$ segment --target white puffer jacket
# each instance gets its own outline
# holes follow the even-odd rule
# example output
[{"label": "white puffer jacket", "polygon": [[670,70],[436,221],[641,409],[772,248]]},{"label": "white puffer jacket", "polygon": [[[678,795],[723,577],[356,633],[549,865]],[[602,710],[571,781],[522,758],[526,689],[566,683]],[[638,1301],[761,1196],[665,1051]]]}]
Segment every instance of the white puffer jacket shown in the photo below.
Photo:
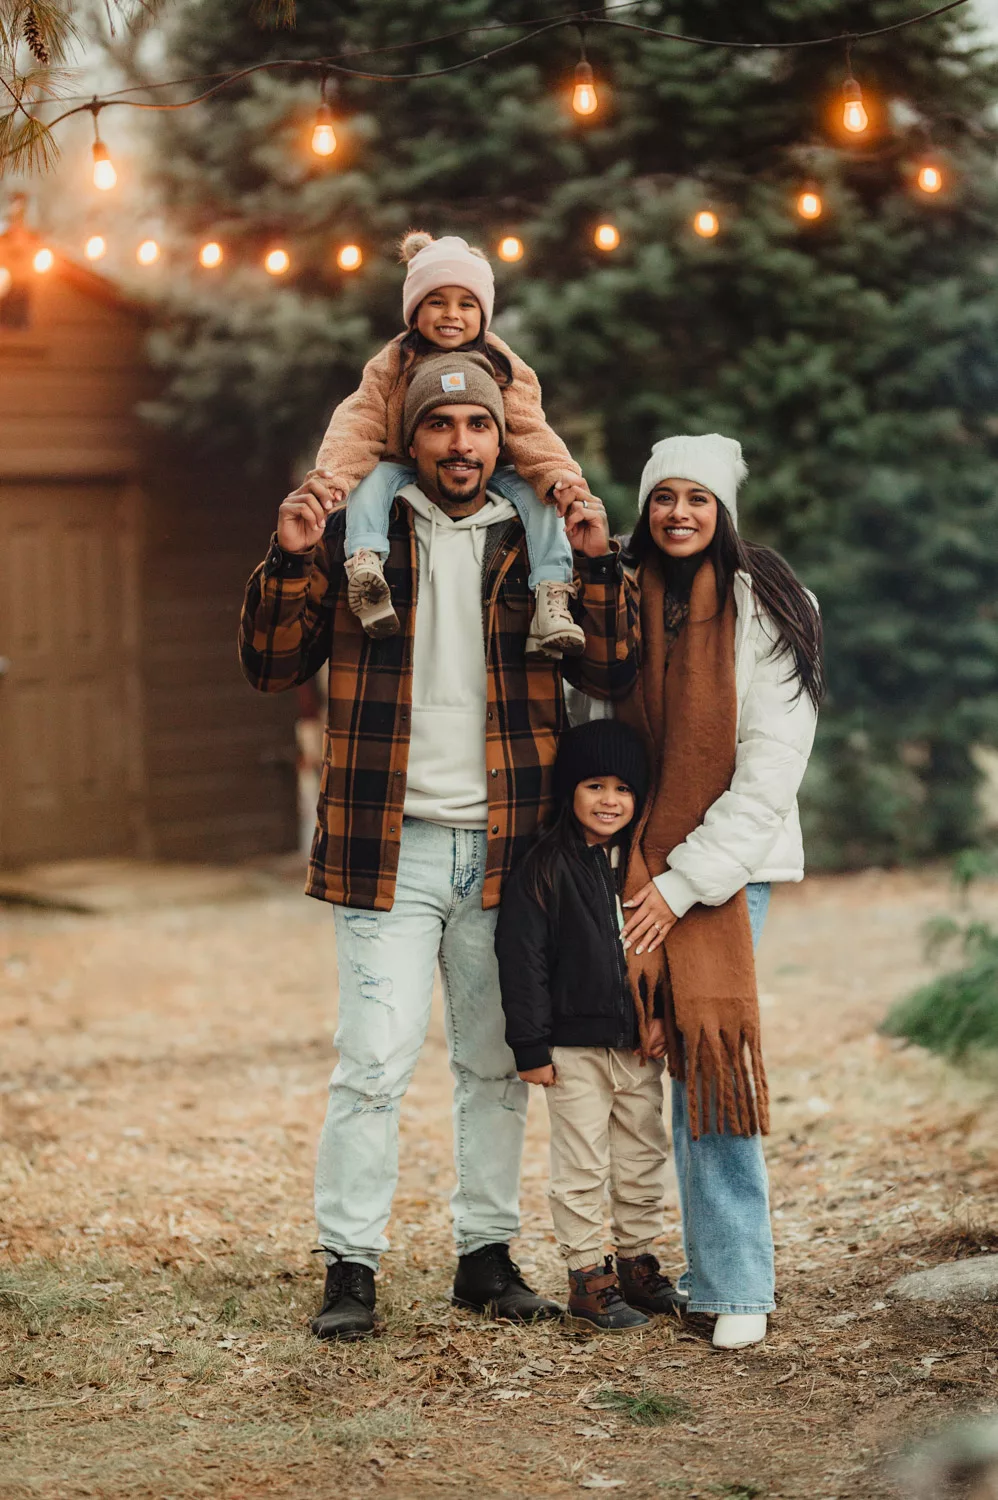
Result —
[{"label": "white puffer jacket", "polygon": [[[806,693],[799,693],[799,683],[785,655],[774,656],[775,629],[770,618],[756,600],[749,574],[738,572],[733,584],[736,612],[735,662],[738,715],[736,766],[730,786],[708,810],[702,823],[668,855],[668,867],[654,882],[672,911],[680,918],[696,903],[719,906],[750,882],[799,882],[804,875],[804,856],[797,797],[814,739],[817,712]],[[568,706],[573,720],[598,716],[606,707],[576,700]]]}]

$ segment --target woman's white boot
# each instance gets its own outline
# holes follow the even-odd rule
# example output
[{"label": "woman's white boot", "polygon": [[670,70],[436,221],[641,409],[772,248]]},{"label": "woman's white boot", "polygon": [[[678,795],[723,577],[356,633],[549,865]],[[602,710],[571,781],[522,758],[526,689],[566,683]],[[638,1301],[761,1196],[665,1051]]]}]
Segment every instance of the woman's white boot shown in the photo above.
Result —
[{"label": "woman's white boot", "polygon": [[725,1349],[739,1349],[762,1342],[767,1333],[767,1316],[763,1314],[719,1314],[716,1320],[712,1340],[714,1347]]}]

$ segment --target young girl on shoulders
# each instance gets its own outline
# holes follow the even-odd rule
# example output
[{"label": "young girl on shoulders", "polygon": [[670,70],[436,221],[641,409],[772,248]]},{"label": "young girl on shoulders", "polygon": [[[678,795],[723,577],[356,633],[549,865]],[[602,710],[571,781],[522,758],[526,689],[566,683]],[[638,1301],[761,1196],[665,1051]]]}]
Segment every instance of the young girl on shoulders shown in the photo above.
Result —
[{"label": "young girl on shoulders", "polygon": [[[345,543],[349,603],[370,636],[396,634],[399,625],[383,570],[390,511],[396,494],[413,476],[403,442],[402,419],[406,393],[416,367],[427,355],[475,351],[485,355],[503,392],[506,433],[505,453],[512,468],[498,469],[489,486],[513,503],[524,526],[536,605],[526,648],[528,654],[553,656],[582,654],[585,634],[570,614],[569,601],[574,595],[572,555],[558,505],[559,491],[567,489],[566,504],[583,482],[579,466],[545,420],[538,377],[489,327],[494,309],[494,276],[485,254],[454,235],[435,240],[423,232],[410,232],[401,243],[401,258],[408,263],[402,304],[406,329],[367,362],[359,388],[335,408],[316,460],[338,502],[348,500]],[[461,381],[460,371],[440,378]]]},{"label": "young girl on shoulders", "polygon": [[[521,1078],[544,1087],[551,1125],[551,1201],[555,1232],[569,1273],[569,1316],[607,1331],[626,1332],[646,1327],[649,1313],[670,1313],[682,1297],[660,1271],[653,1244],[662,1232],[667,1153],[663,1111],[664,1024],[652,1022],[648,1035],[650,1058],[640,1061],[638,1024],[620,932],[624,924],[620,899],[632,831],[648,791],[648,765],[640,736],[622,723],[603,718],[567,731],[561,738],[555,770],[556,819],[515,869],[505,889],[497,925],[496,942],[507,1037]],[[604,1189],[608,1180],[616,1264],[604,1251]]]}]

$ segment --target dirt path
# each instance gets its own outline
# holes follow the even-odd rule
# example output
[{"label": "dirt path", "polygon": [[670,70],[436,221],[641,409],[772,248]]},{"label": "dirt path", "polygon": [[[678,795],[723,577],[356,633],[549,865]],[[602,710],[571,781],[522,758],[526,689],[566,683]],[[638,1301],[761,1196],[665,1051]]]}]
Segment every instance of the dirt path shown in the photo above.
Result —
[{"label": "dirt path", "polygon": [[[700,1327],[658,1323],[652,1333],[622,1342],[485,1324],[449,1308],[450,1082],[438,1015],[403,1113],[403,1172],[380,1289],[384,1334],[366,1345],[320,1347],[304,1332],[322,1273],[311,1257],[310,1173],[330,1062],[336,967],[330,913],[292,888],[255,899],[88,918],[0,910],[0,1203],[0,1494],[7,1497],[340,1496],[556,1496],[602,1488],[630,1497],[756,1496],[870,1500],[894,1494],[888,1462],[899,1445],[957,1411],[994,1410],[998,1314],[912,1316],[891,1305],[885,1290],[904,1271],[994,1242],[998,1221],[997,1092],[920,1052],[897,1050],[874,1034],[887,1003],[923,976],[917,927],[949,899],[941,876],[866,874],[777,892],[759,958],[774,1121],[770,1148],[781,1302],[765,1347],[736,1356],[714,1355]],[[530,1117],[518,1259],[537,1286],[560,1295],[563,1278],[547,1223],[545,1111],[535,1098]],[[639,1426],[630,1397],[656,1394],[659,1425]],[[674,1216],[662,1258],[678,1268]]]}]

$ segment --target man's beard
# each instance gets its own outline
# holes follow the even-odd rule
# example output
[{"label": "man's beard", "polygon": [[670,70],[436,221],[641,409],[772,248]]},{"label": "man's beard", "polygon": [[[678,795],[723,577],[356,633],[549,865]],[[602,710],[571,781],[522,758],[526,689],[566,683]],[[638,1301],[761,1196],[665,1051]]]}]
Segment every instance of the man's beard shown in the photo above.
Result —
[{"label": "man's beard", "polygon": [[457,488],[451,487],[447,482],[448,469],[445,462],[437,463],[436,468],[436,486],[441,502],[449,506],[457,506],[472,503],[477,499],[482,489],[484,464],[474,461],[468,461],[465,466],[477,468],[479,477],[478,483],[473,489],[469,487]]}]

